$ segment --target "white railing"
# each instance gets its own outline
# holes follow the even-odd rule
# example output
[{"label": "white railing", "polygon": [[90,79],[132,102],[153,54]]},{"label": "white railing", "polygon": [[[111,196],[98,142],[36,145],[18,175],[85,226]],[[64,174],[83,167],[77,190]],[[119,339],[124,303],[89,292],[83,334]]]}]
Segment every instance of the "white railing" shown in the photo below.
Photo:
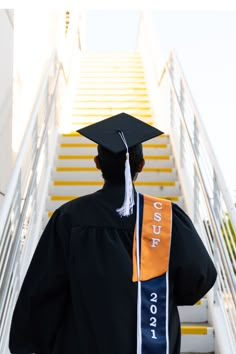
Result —
[{"label": "white railing", "polygon": [[23,279],[45,223],[44,216],[49,184],[51,180],[50,176],[56,150],[58,127],[61,117],[62,108],[67,96],[67,87],[70,80],[74,57],[79,50],[78,46],[79,28],[78,13],[76,10],[71,17],[71,24],[65,39],[62,38],[60,48],[57,48],[57,54],[53,55],[48,66],[47,72],[43,75],[43,79],[27,129],[4,200],[0,215],[0,354],[9,354],[8,341],[10,324],[14,307]]},{"label": "white railing", "polygon": [[[177,166],[183,194],[186,203],[186,207],[199,231],[205,238],[204,240],[217,268],[218,274],[218,279],[214,288],[212,308],[220,308],[224,322],[220,325],[226,329],[227,336],[225,349],[219,353],[234,353],[236,346],[236,210],[232,199],[226,185],[214,153],[187,84],[176,54],[172,52],[169,57],[161,76],[159,83],[162,103],[165,107],[165,118],[170,124],[170,136]],[[220,335],[219,330],[215,335]]]},{"label": "white railing", "polygon": [[30,122],[22,144],[12,177],[9,184],[0,216],[0,354],[8,353],[8,333],[13,309],[22,279],[30,260],[42,228],[42,220],[47,194],[49,177],[55,149],[55,145],[57,134],[57,127],[56,120],[57,116],[56,99],[60,69],[60,66],[55,54],[50,63],[39,93],[34,109],[30,118]]}]

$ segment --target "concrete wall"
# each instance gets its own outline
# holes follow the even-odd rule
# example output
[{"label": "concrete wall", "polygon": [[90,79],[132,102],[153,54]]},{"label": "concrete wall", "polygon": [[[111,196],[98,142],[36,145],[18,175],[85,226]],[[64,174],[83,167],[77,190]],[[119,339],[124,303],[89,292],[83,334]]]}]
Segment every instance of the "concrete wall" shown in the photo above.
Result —
[{"label": "concrete wall", "polygon": [[4,10],[0,9],[0,49],[1,53],[0,58],[0,207],[3,200],[7,185],[11,172],[13,160],[12,155],[12,92],[13,84],[12,86],[13,68],[13,28],[14,22],[12,10]]}]

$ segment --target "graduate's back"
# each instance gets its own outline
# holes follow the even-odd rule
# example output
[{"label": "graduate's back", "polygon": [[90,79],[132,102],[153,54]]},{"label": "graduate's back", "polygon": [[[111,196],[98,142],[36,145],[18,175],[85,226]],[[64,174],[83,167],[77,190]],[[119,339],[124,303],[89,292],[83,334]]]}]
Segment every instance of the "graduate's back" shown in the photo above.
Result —
[{"label": "graduate's back", "polygon": [[[136,192],[131,182],[142,169],[144,162],[140,143],[163,132],[151,127],[139,128],[142,132],[134,137],[133,119],[122,114],[114,119],[114,126],[108,121],[109,127],[97,125],[84,133],[93,135],[93,140],[100,143],[103,131],[112,132],[112,138],[104,139],[108,146],[100,148],[94,163],[100,168],[106,181],[103,188],[95,193],[70,201],[55,211],[46,227],[40,240],[26,276],[14,312],[10,335],[10,351],[15,354],[31,353],[42,354],[125,354],[146,353],[144,344],[138,349],[140,337],[152,342],[150,354],[155,353],[155,346],[160,339],[149,325],[155,321],[150,309],[156,313],[157,307],[142,307],[142,296],[139,291],[140,283],[132,280],[133,272],[134,247],[137,227],[136,215],[141,215],[138,224],[140,230],[140,259],[142,259],[142,210],[137,211]],[[159,353],[180,354],[180,325],[177,305],[192,305],[203,296],[213,286],[216,276],[215,268],[201,240],[188,216],[176,204],[170,204],[170,247],[168,254],[165,299],[166,306],[165,317],[165,343],[160,347],[167,348]],[[144,310],[144,317],[149,316],[148,330],[141,320],[137,328],[137,314],[140,308]],[[116,166],[122,166],[122,174],[116,170]],[[115,151],[107,152],[110,143]],[[149,289],[151,294],[157,295],[156,290]]]}]

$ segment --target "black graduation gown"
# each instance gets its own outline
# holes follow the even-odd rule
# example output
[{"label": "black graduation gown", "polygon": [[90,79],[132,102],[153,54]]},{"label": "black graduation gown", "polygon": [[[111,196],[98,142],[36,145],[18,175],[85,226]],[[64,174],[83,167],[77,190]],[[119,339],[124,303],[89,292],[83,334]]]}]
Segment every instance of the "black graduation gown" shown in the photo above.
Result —
[{"label": "black graduation gown", "polygon": [[[132,282],[132,246],[135,221],[135,215],[120,218],[115,209],[121,206],[123,198],[123,187],[105,184],[103,189],[93,194],[82,197],[65,204],[54,213],[45,229],[38,245],[25,279],[14,311],[10,334],[10,352],[17,354],[35,353],[40,354],[136,354],[136,308],[137,284]],[[216,277],[216,270],[191,221],[177,205],[173,204],[173,221],[169,273],[169,318],[170,354],[178,354],[180,350],[180,326],[177,305],[191,305],[200,299],[214,284]]]}]

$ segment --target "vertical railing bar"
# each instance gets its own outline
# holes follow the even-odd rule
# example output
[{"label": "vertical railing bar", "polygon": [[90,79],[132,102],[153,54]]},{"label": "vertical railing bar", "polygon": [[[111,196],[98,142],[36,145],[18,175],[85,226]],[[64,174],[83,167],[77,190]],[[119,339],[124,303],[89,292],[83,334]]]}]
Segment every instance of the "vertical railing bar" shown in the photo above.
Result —
[{"label": "vertical railing bar", "polygon": [[[194,187],[194,199],[193,197],[194,203],[193,207],[194,213],[194,221],[198,219],[199,209],[199,186],[197,177],[197,173],[195,173],[195,166],[194,169],[194,176],[193,181]],[[198,133],[198,129],[195,116],[194,115],[193,134],[193,142],[196,155],[196,158],[199,159],[199,144]]]},{"label": "vertical railing bar", "polygon": [[[179,142],[180,148],[180,157],[179,155],[180,160],[180,164],[183,169],[184,165],[184,136],[183,127],[181,123],[180,130],[180,144]],[[184,115],[185,111],[184,93],[183,88],[182,82],[180,79],[179,83],[180,83],[179,103],[180,108]]]},{"label": "vertical railing bar", "polygon": [[[202,132],[202,128],[198,113],[190,102],[190,108],[187,102],[183,113],[182,105],[183,95],[182,90],[186,90],[186,94],[189,95],[188,88],[183,77],[183,86],[178,86],[176,79],[169,71],[170,64],[167,64],[163,72],[169,76],[171,104],[173,106],[172,102],[176,102],[176,108],[179,113],[174,115],[181,122],[180,126],[184,127],[186,137],[190,142],[190,150],[185,150],[190,163],[191,159],[195,161],[194,166],[196,171],[194,180],[189,183],[194,183],[195,187],[199,185],[199,191],[195,188],[195,201],[200,200],[197,194],[201,193],[201,203],[205,203],[206,207],[206,211],[201,210],[199,216],[194,207],[194,215],[199,224],[205,219],[209,219],[209,227],[205,227],[205,234],[209,244],[209,248],[213,251],[214,260],[218,270],[218,279],[213,291],[213,300],[221,304],[224,317],[231,329],[229,337],[235,336],[235,331],[232,326],[236,325],[236,316],[233,315],[235,310],[236,302],[236,296],[235,292],[236,288],[235,275],[233,266],[236,261],[232,249],[228,252],[230,241],[235,238],[226,220],[224,229],[218,220],[225,220],[227,210],[228,211],[229,219],[232,223],[233,230],[235,230],[236,212],[231,200],[228,197],[228,193],[225,189],[225,185],[220,172],[218,176],[219,167],[210,153],[209,156],[208,146],[204,146],[205,140],[205,136]],[[178,138],[174,143],[176,142],[175,150],[179,156],[180,144],[180,140],[179,135],[171,131],[171,135]],[[227,303],[221,299],[225,298],[225,294],[230,294],[230,298]],[[227,310],[227,306],[235,306],[229,315]],[[171,125],[172,130],[179,126],[175,123]],[[170,55],[171,61],[169,61],[173,67],[173,55]],[[191,104],[192,105],[193,117],[191,119]],[[170,114],[170,122],[172,122],[173,114]],[[223,233],[225,234],[226,242],[223,239]],[[160,81],[165,79],[163,74]],[[199,129],[201,129],[201,137],[199,134]],[[180,72],[180,78],[182,78],[182,72]],[[202,219],[204,213],[206,216]],[[187,169],[190,170],[188,164]],[[189,179],[189,171],[187,175]]]}]

